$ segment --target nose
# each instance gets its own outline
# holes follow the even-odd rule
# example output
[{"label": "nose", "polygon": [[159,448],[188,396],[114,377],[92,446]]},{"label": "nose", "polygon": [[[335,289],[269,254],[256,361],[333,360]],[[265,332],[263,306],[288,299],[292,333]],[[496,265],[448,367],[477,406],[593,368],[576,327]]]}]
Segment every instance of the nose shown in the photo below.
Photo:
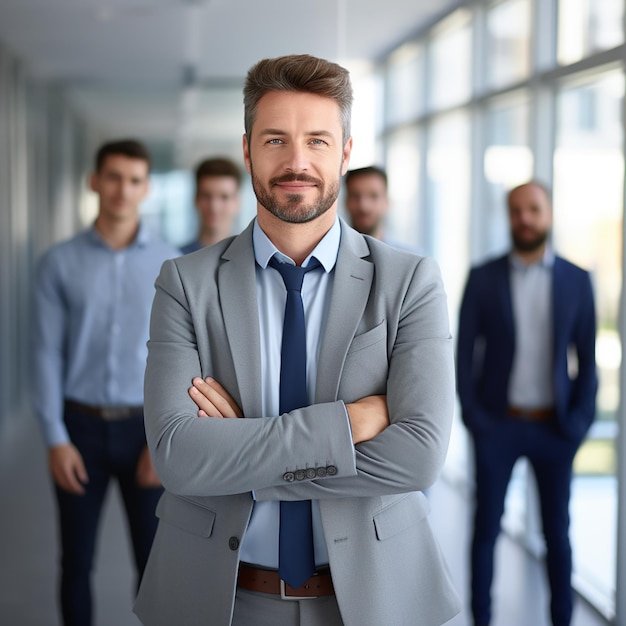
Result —
[{"label": "nose", "polygon": [[120,193],[123,199],[130,197],[132,194],[133,187],[133,183],[130,181],[122,181],[120,185]]},{"label": "nose", "polygon": [[303,172],[307,170],[309,164],[305,147],[294,143],[288,146],[285,157],[285,170],[295,173]]}]

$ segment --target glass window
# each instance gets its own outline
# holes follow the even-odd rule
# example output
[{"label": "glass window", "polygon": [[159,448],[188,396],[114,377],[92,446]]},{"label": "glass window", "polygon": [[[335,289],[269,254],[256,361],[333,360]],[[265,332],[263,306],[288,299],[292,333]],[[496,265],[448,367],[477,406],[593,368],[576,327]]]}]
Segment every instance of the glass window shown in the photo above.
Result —
[{"label": "glass window", "polygon": [[472,78],[471,13],[465,9],[461,9],[442,22],[436,29],[430,44],[429,64],[430,90],[430,97],[429,104],[431,109],[438,109],[456,105],[467,100],[471,94]]},{"label": "glass window", "polygon": [[448,296],[449,310],[453,312],[458,310],[468,268],[469,258],[469,241],[468,234],[471,191],[470,182],[470,130],[469,115],[467,111],[460,111],[437,119],[430,128],[427,155],[427,174],[428,178],[427,197],[428,217],[431,253],[435,257],[440,265]]},{"label": "glass window", "polygon": [[[609,596],[615,592],[615,454],[613,444],[617,429],[615,419],[619,398],[619,372],[621,353],[617,324],[618,307],[622,280],[621,270],[624,161],[622,150],[623,135],[621,117],[624,88],[624,77],[621,71],[615,69],[575,83],[564,85],[558,94],[556,148],[554,158],[554,237],[556,251],[592,272],[598,321],[596,355],[600,384],[597,402],[597,420],[591,430],[590,436],[578,453],[575,465],[576,478],[574,489],[572,536],[578,561],[576,567],[578,573]],[[611,528],[599,534],[595,519],[600,514]],[[584,547],[590,543],[595,546],[592,555]]]},{"label": "glass window", "polygon": [[382,127],[380,119],[384,112],[383,100],[384,82],[379,74],[373,72],[368,68],[350,68],[354,97],[354,103],[351,122],[351,131],[354,143],[350,161],[350,169],[371,165],[376,162],[376,134],[373,129]]},{"label": "glass window", "polygon": [[558,9],[558,32],[557,53],[559,64],[570,64],[599,51],[612,48],[623,43],[624,39],[622,23],[624,7],[624,0],[559,0]]},{"label": "glass window", "polygon": [[509,0],[495,5],[487,12],[487,42],[486,46],[487,64],[487,82],[490,87],[499,87],[526,78],[530,69],[530,25],[531,9],[529,0]]},{"label": "glass window", "polygon": [[389,137],[386,162],[386,169],[388,176],[388,187],[390,202],[390,209],[388,214],[387,223],[390,234],[393,239],[411,248],[419,249],[423,239],[421,225],[421,213],[419,203],[420,171],[419,132],[415,127],[395,133]]},{"label": "glass window", "polygon": [[396,51],[390,59],[388,73],[387,98],[387,107],[388,121],[390,125],[411,121],[422,112],[423,68],[422,62],[423,60],[422,47],[415,44],[406,44]]},{"label": "glass window", "polygon": [[509,244],[508,221],[504,198],[509,189],[530,179],[533,172],[533,155],[529,145],[529,109],[527,95],[523,92],[503,99],[499,99],[490,102],[486,112],[486,141],[483,166],[486,187],[485,200],[480,217],[481,228],[476,230],[476,236],[483,241],[476,241],[476,248],[483,256],[507,249]]},{"label": "glass window", "polygon": [[[428,226],[425,252],[435,258],[439,264],[448,299],[451,333],[455,335],[461,298],[469,267],[469,233],[471,188],[470,180],[471,138],[469,113],[464,110],[436,118],[429,129],[426,160],[427,190],[427,213],[425,222]],[[447,475],[467,476],[468,461],[467,433],[458,415],[454,419],[446,465]]]}]

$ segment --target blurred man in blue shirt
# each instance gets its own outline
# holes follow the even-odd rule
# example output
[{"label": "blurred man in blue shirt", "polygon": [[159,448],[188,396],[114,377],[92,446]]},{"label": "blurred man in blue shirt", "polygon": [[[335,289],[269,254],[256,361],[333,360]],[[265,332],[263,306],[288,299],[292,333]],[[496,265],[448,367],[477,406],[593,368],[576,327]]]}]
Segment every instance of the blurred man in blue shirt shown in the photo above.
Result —
[{"label": "blurred man in blue shirt", "polygon": [[388,184],[388,179],[386,171],[380,167],[374,165],[350,170],[345,174],[345,206],[351,226],[360,233],[371,236],[399,249],[411,252],[418,253],[413,247],[395,240],[389,233],[386,227],[386,220],[389,209]]},{"label": "blurred man in blue shirt", "polygon": [[94,225],[74,237],[51,248],[39,261],[36,282],[33,339],[35,376],[34,404],[48,449],[49,465],[57,496],[62,553],[61,602],[64,624],[88,626],[92,620],[90,577],[100,515],[110,478],[118,480],[128,519],[138,577],[142,574],[156,528],[155,507],[162,490],[154,471],[146,445],[143,423],[143,384],[150,309],[154,293],[153,283],[164,260],[178,255],[178,250],[152,237],[139,221],[139,205],[148,192],[150,159],[146,147],[132,139],[107,143],[99,149],[89,186],[99,197],[99,210]]},{"label": "blurred man in blue shirt", "polygon": [[217,242],[233,234],[233,225],[241,206],[240,192],[242,177],[242,173],[239,167],[231,160],[223,157],[217,157],[204,160],[197,165],[195,172],[196,184],[195,203],[200,222],[198,238],[180,248],[183,254],[190,253]]}]

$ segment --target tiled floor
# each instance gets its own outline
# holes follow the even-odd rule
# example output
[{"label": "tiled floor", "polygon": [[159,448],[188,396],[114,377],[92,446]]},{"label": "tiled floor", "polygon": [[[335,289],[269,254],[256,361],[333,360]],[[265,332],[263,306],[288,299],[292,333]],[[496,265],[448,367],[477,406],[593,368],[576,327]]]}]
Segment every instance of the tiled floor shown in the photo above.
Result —
[{"label": "tiled floor", "polygon": [[[24,417],[19,424],[0,430],[0,491],[3,503],[0,519],[0,624],[8,626],[59,626],[55,597],[57,548],[54,508],[45,461],[44,449],[36,425],[31,417]],[[116,490],[112,490],[107,504],[99,541],[99,550],[94,580],[96,612],[96,626],[137,626],[139,622],[131,612],[133,582],[125,528]],[[543,570],[539,563],[508,538],[503,537],[497,549],[497,581],[494,591],[494,626],[547,626],[547,596]],[[469,510],[468,501],[461,489],[442,480],[429,491],[432,508],[432,523],[440,542],[465,607],[467,603],[467,553]],[[573,626],[606,626],[607,622],[603,620],[583,602],[578,602]],[[465,609],[461,614],[449,622],[447,626],[472,626]]]},{"label": "tiled floor", "polygon": [[[493,618],[491,626],[549,626],[547,583],[543,565],[507,536],[502,534],[496,547],[496,578],[493,591]],[[467,497],[460,488],[442,480],[428,493],[432,506],[431,521],[451,571],[453,579],[462,598],[464,610],[445,626],[473,626],[469,610],[468,587],[468,557],[470,510]],[[608,622],[582,600],[578,598],[571,626],[607,626]]]}]

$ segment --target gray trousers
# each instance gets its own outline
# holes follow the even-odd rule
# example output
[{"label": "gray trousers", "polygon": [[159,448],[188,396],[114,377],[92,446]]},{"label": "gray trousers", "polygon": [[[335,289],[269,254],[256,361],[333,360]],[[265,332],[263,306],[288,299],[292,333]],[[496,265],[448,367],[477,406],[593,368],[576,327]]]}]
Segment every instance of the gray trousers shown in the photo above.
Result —
[{"label": "gray trousers", "polygon": [[232,626],[344,626],[335,596],[326,596],[314,599],[296,600],[283,600],[279,597],[267,594],[237,589]]}]

